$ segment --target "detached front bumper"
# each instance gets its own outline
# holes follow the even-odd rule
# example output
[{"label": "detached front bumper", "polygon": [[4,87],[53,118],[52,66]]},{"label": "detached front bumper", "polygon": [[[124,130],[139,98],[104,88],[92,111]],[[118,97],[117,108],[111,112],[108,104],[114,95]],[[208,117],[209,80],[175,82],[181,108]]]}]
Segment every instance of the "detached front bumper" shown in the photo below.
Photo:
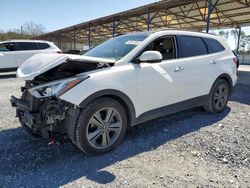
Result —
[{"label": "detached front bumper", "polygon": [[[44,137],[41,131],[41,119],[40,114],[36,113],[32,113],[31,108],[30,102],[23,99],[19,99],[13,96],[12,95],[10,100],[12,107],[15,107],[16,109],[16,117],[18,117],[21,124],[25,129],[25,130],[33,136],[36,137]],[[47,135],[46,137],[48,137]]]},{"label": "detached front bumper", "polygon": [[30,104],[29,102],[22,99],[19,99],[13,96],[12,95],[10,100],[12,107],[16,107],[17,109],[26,110],[30,110]]},{"label": "detached front bumper", "polygon": [[18,117],[21,124],[26,130],[29,134],[30,132],[32,136],[46,139],[50,139],[56,135],[66,134],[65,120],[66,112],[68,108],[68,103],[57,99],[46,98],[44,99],[36,99],[32,96],[25,90],[23,96],[27,96],[19,99],[13,96],[12,95],[10,100],[12,107],[16,107],[16,117]]}]

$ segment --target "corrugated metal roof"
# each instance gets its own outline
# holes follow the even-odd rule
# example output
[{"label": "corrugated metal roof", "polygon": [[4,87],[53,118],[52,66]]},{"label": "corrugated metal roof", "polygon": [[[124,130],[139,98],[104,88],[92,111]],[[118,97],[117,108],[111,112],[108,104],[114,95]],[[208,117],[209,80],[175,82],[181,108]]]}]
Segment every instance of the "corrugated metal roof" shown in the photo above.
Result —
[{"label": "corrugated metal roof", "polygon": [[[150,30],[158,29],[164,27],[176,28],[192,30],[205,30],[208,11],[208,0],[163,0],[158,2],[147,5],[126,11],[108,16],[85,22],[58,30],[36,37],[37,39],[56,40],[75,40],[81,42],[90,38],[92,43],[98,43],[112,36],[113,32],[117,34],[136,31],[143,31],[147,30],[147,20],[150,19]],[[216,5],[211,15],[211,28],[225,28],[250,25],[250,0],[217,0],[212,0],[212,5],[217,4]],[[113,23],[115,27],[113,28]]]}]

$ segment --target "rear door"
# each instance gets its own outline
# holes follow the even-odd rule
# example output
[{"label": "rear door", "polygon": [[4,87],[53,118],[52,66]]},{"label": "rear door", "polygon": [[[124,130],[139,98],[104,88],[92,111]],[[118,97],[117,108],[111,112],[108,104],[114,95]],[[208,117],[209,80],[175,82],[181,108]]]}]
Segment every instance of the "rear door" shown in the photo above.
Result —
[{"label": "rear door", "polygon": [[8,42],[10,43],[4,43],[0,44],[0,69],[16,68],[17,67],[16,63],[16,59],[15,55],[16,55],[14,43]]},{"label": "rear door", "polygon": [[37,43],[31,42],[18,42],[18,51],[16,51],[16,62],[18,67],[24,62],[31,57],[36,53],[37,53],[37,50],[39,50],[37,45],[35,44]]},{"label": "rear door", "polygon": [[209,57],[208,53],[208,49],[206,44],[203,39],[203,38],[195,36],[177,36],[178,49],[178,53],[179,61],[182,61],[181,65],[185,72],[185,78],[183,81],[185,84],[185,90],[184,90],[186,98],[189,99],[201,96],[208,94],[211,88],[211,84],[214,80],[213,76],[213,66],[210,65],[213,63],[213,56]]}]

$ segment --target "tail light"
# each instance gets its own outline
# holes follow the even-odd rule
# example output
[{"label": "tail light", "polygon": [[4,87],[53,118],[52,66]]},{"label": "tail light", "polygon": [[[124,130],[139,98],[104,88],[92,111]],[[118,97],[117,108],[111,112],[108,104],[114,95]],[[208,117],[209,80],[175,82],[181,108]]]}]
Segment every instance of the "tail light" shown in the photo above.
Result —
[{"label": "tail light", "polygon": [[60,51],[57,51],[58,54],[62,54],[64,52]]}]

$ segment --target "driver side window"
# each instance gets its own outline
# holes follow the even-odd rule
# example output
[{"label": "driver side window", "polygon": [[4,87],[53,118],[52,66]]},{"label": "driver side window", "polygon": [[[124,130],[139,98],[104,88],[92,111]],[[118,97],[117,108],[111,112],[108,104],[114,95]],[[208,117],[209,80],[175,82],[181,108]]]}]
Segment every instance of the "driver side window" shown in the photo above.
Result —
[{"label": "driver side window", "polygon": [[161,37],[155,40],[149,44],[141,51],[137,57],[138,58],[140,57],[143,52],[151,50],[160,52],[162,54],[163,60],[167,60],[174,59],[178,56],[176,56],[175,37],[171,36],[164,36],[166,37]]},{"label": "driver side window", "polygon": [[14,47],[13,43],[2,43],[4,44],[0,44],[0,52],[7,52],[14,51]]}]

